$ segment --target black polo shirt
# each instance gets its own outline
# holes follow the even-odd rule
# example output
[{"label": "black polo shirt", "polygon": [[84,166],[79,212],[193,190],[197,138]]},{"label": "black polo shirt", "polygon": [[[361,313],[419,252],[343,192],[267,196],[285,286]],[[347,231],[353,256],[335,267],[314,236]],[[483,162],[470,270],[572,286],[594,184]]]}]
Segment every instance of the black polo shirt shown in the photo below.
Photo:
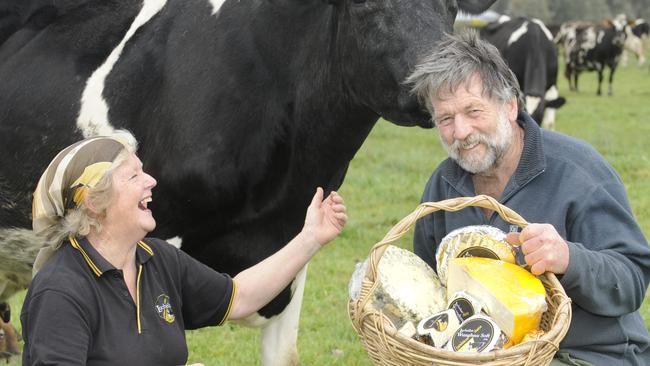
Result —
[{"label": "black polo shirt", "polygon": [[121,271],[112,266],[84,238],[65,243],[47,262],[32,281],[23,305],[21,316],[25,345],[23,353],[23,365],[182,365],[186,363],[188,354],[185,338],[185,330],[223,323],[228,317],[235,294],[234,282],[227,275],[219,273],[195,260],[182,251],[159,239],[146,239],[138,244],[136,252],[137,285],[135,303],[129,293]]}]

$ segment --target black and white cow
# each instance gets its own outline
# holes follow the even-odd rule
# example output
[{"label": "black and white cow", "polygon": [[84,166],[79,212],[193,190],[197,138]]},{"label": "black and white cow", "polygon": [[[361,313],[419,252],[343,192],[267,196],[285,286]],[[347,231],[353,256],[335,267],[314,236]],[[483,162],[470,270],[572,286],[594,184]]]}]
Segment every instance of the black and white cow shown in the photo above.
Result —
[{"label": "black and white cow", "polygon": [[610,68],[608,88],[608,96],[613,94],[612,84],[614,73],[618,64],[625,43],[627,23],[624,19],[605,20],[602,24],[594,24],[588,25],[581,23],[577,26],[570,24],[564,25],[556,38],[557,42],[562,42],[565,50],[565,76],[568,80],[570,89],[574,91],[578,91],[578,76],[583,71],[598,71],[598,83],[597,94],[601,96],[601,87],[605,66]]},{"label": "black and white cow", "polygon": [[645,52],[644,41],[648,38],[650,31],[650,26],[644,19],[640,18],[638,19],[629,21],[626,30],[626,39],[620,62],[621,66],[627,66],[628,60],[628,51],[632,52],[636,57],[638,61],[638,65],[641,66],[645,63]]},{"label": "black and white cow", "polygon": [[499,21],[492,23],[481,29],[481,37],[495,45],[516,76],[525,97],[526,109],[538,123],[547,128],[553,129],[555,124],[555,111],[565,103],[565,99],[560,97],[556,86],[558,69],[557,53],[551,33],[540,20],[520,17],[512,19],[506,16],[502,16]]},{"label": "black and white cow", "polygon": [[[30,232],[31,193],[39,175],[58,150],[82,137],[109,133],[118,127],[132,130],[141,144],[139,154],[147,171],[159,180],[151,206],[159,223],[153,235],[182,244],[182,249],[217,270],[234,275],[271,254],[298,232],[303,223],[304,210],[316,186],[322,186],[328,191],[340,188],[349,163],[380,116],[398,125],[431,127],[430,118],[402,82],[421,56],[434,47],[443,33],[450,33],[458,9],[476,13],[485,10],[494,0],[437,0],[421,1],[375,0],[138,0],[76,1],[33,0],[17,17],[0,48],[0,248],[14,242],[34,248],[39,244]],[[262,337],[264,365],[297,363],[296,342],[299,312],[306,273],[306,267],[294,282],[249,322],[265,326]],[[0,249],[0,254],[10,255],[14,251]],[[46,4],[46,11],[33,4]]]}]

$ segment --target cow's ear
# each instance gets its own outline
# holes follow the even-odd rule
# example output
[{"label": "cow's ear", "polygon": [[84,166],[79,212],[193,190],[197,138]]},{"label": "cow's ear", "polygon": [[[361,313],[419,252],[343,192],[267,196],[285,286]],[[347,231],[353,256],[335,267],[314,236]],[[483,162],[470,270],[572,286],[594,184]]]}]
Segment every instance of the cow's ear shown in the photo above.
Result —
[{"label": "cow's ear", "polygon": [[489,8],[496,0],[457,0],[458,8],[463,11],[467,13],[473,14],[477,14],[481,13]]}]

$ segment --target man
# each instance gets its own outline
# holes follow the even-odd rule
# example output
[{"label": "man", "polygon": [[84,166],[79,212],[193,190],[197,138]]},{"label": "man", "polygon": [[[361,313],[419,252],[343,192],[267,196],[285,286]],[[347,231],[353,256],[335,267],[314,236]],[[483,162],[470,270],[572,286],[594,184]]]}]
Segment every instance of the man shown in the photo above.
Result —
[{"label": "man", "polygon": [[[515,77],[501,58],[497,50],[473,33],[449,37],[420,64],[409,78],[415,92],[425,103],[437,126],[441,141],[450,156],[433,173],[424,190],[422,201],[438,201],[459,196],[489,195],[520,214],[532,224],[519,233],[508,234],[508,241],[520,246],[532,273],[538,275],[548,271],[555,273],[572,301],[573,319],[553,365],[650,365],[650,337],[639,312],[650,279],[650,248],[633,216],[621,178],[597,151],[584,142],[552,131],[542,130],[522,109],[521,93]],[[415,226],[414,251],[435,269],[435,247],[446,234],[455,229],[469,225],[488,224],[510,232],[510,225],[489,209],[468,208],[456,213],[437,212],[420,219]]]}]

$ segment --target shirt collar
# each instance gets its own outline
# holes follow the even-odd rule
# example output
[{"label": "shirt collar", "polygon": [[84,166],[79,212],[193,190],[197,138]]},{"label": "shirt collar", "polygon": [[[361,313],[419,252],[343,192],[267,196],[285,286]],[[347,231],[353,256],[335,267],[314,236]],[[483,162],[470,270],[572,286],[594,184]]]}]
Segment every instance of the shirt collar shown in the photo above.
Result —
[{"label": "shirt collar", "polygon": [[[70,242],[73,248],[77,249],[93,272],[99,277],[109,270],[116,270],[116,268],[101,255],[89,242],[85,237],[80,238],[70,238]],[[143,241],[137,243],[136,252],[136,262],[142,264],[148,261],[154,254],[153,249]]]},{"label": "shirt collar", "polygon": [[[524,145],[521,157],[516,170],[505,188],[503,197],[512,194],[514,190],[526,184],[546,169],[546,161],[542,141],[542,131],[534,120],[526,113],[521,112],[518,116],[517,122],[524,130]],[[475,193],[471,177],[473,175],[464,170],[452,159],[448,158],[443,164],[442,170],[442,177],[462,195],[467,196],[474,196]]]}]

